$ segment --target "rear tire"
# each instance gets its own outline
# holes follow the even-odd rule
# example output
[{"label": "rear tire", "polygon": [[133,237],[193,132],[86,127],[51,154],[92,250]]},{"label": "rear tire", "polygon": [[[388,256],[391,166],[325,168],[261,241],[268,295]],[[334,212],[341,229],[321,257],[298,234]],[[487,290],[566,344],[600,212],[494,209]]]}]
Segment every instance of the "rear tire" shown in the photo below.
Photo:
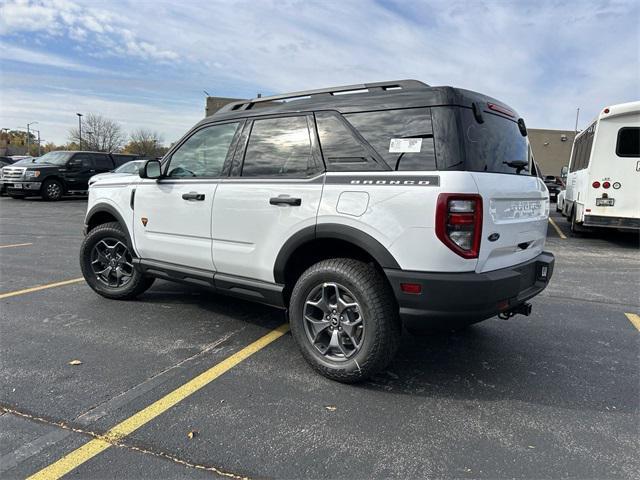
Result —
[{"label": "rear tire", "polygon": [[83,275],[90,287],[97,293],[107,298],[122,300],[133,299],[148,289],[154,283],[154,278],[146,277],[133,266],[131,249],[122,226],[116,222],[110,222],[98,226],[89,232],[82,243],[80,253],[80,264]]},{"label": "rear tire", "polygon": [[63,184],[59,181],[54,179],[44,180],[41,190],[41,195],[44,200],[49,201],[57,201],[61,199],[64,193],[64,189]]},{"label": "rear tire", "polygon": [[381,274],[374,266],[355,259],[337,258],[318,262],[305,271],[298,280],[291,295],[290,312],[291,331],[306,361],[318,372],[328,378],[345,383],[355,383],[366,379],[385,368],[397,352],[401,331],[398,310],[393,293]]}]

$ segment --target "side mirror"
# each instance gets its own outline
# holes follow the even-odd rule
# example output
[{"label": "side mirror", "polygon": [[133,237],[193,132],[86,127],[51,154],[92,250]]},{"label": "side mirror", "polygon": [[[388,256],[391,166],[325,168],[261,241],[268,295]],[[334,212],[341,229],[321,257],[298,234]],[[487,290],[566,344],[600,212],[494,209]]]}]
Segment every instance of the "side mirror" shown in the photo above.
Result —
[{"label": "side mirror", "polygon": [[566,178],[568,173],[568,168],[567,166],[563,166],[561,170],[561,176],[562,178]]},{"label": "side mirror", "polygon": [[139,169],[139,176],[142,178],[157,179],[161,178],[162,174],[161,169],[161,163],[156,160],[149,160]]}]

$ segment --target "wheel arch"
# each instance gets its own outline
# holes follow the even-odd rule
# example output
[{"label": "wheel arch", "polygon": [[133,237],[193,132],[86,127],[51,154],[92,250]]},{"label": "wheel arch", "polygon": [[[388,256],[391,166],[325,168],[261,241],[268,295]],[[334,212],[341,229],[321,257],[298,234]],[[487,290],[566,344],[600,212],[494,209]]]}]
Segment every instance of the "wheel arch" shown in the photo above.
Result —
[{"label": "wheel arch", "polygon": [[353,227],[337,224],[318,224],[318,225],[306,227],[295,234],[284,244],[277,256],[274,266],[274,275],[275,283],[285,284],[285,296],[289,293],[300,274],[315,262],[328,258],[343,257],[355,258],[374,263],[380,269],[390,268],[400,269],[399,265],[391,253],[380,242],[370,235]]},{"label": "wheel arch", "polygon": [[90,209],[85,218],[85,233],[89,233],[94,228],[102,224],[112,222],[114,221],[120,224],[127,238],[128,243],[131,248],[133,254],[133,243],[126,223],[121,215],[116,208],[108,204],[99,204]]}]

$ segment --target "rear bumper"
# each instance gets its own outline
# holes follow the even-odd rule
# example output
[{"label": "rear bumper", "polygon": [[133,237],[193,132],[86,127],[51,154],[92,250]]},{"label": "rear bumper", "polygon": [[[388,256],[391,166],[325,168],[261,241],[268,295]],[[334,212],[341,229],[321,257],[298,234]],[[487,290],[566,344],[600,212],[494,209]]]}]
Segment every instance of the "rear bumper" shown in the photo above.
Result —
[{"label": "rear bumper", "polygon": [[[523,303],[541,292],[547,285],[552,276],[555,258],[551,252],[543,252],[532,260],[508,268],[482,273],[469,272],[461,273],[433,273],[385,269],[387,277],[392,287],[399,306],[400,315],[404,322],[447,321],[463,320],[470,322],[484,320]],[[422,285],[421,294],[410,294],[402,292],[400,283],[416,283]]]},{"label": "rear bumper", "polygon": [[602,227],[626,229],[632,229],[636,230],[640,229],[640,218],[620,217],[589,215],[585,215],[584,218],[583,225],[587,227]]}]

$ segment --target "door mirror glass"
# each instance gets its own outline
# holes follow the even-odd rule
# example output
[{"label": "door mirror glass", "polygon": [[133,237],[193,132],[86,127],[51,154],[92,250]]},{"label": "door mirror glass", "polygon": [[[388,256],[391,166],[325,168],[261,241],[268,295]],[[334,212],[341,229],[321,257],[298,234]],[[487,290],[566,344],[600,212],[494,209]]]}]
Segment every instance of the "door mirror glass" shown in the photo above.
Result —
[{"label": "door mirror glass", "polygon": [[161,171],[161,165],[159,161],[155,160],[148,160],[140,169],[139,174],[141,178],[145,178],[156,179],[160,178],[162,176]]}]

